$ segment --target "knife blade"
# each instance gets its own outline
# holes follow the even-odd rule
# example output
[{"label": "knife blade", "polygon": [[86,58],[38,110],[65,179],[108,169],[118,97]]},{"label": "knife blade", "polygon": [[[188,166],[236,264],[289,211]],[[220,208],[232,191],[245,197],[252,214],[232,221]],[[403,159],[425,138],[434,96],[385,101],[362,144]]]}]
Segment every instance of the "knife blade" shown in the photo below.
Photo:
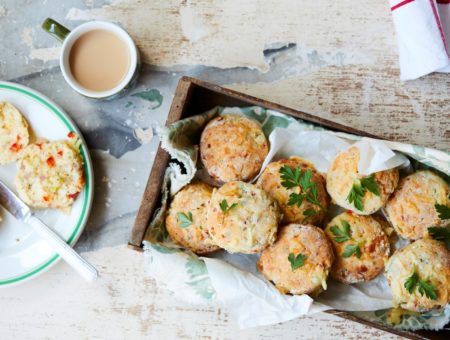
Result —
[{"label": "knife blade", "polygon": [[15,218],[19,220],[24,221],[31,215],[31,210],[22,200],[17,197],[15,193],[11,190],[0,180],[0,205],[1,205],[12,214]]},{"label": "knife blade", "polygon": [[13,215],[16,219],[24,222],[33,228],[60,256],[88,281],[92,281],[98,278],[98,272],[92,265],[83,258],[54,231],[33,214],[32,210],[4,183],[0,180],[0,205],[2,206]]}]

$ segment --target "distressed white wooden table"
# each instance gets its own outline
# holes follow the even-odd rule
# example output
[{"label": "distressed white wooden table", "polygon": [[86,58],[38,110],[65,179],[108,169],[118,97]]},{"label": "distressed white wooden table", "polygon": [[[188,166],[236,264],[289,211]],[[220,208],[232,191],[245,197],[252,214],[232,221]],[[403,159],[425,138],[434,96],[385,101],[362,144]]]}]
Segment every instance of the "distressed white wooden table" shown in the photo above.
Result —
[{"label": "distressed white wooden table", "polygon": [[[0,339],[83,338],[93,339],[154,338],[254,339],[259,338],[372,338],[376,335],[394,339],[392,335],[326,314],[320,314],[269,327],[239,331],[225,311],[217,308],[196,308],[182,307],[143,273],[143,256],[126,248],[125,244],[151,167],[157,144],[152,132],[155,127],[164,123],[176,83],[181,75],[191,75],[387,137],[450,150],[449,79],[447,75],[434,74],[413,82],[401,83],[399,79],[396,42],[387,1],[269,0],[195,0],[189,1],[63,0],[26,1],[0,0],[0,79],[15,81],[35,88],[58,102],[74,119],[82,130],[92,151],[96,176],[95,204],[89,223],[76,248],[100,269],[101,279],[95,284],[84,283],[65,263],[60,263],[39,278],[16,287],[0,290]],[[59,48],[57,43],[40,30],[39,25],[49,15],[72,28],[85,20],[102,19],[119,23],[131,33],[140,48],[145,66],[137,88],[127,97],[108,103],[93,102],[74,94],[63,81],[57,63]]]}]

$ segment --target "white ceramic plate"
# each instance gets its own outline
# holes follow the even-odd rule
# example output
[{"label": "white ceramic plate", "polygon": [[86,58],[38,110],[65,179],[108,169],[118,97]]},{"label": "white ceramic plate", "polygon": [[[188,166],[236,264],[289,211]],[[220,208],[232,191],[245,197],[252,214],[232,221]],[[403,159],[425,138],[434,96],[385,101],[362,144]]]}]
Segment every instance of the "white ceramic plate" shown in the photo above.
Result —
[{"label": "white ceramic plate", "polygon": [[[84,164],[86,183],[85,187],[76,200],[69,215],[55,209],[47,209],[36,211],[37,215],[71,245],[75,244],[84,229],[92,205],[93,191],[93,176],[92,165],[87,146],[78,129],[73,122],[63,110],[50,100],[41,94],[29,88],[14,83],[0,82],[0,101],[7,101],[17,107],[27,120],[31,131],[36,137],[51,140],[60,140],[67,139],[69,132],[73,131],[79,136],[82,142],[80,149]],[[4,208],[0,206],[0,214],[2,218],[0,225],[0,287],[13,285],[33,278],[47,270],[61,258],[28,226],[14,219]],[[16,172],[16,163],[8,165],[0,165],[0,179],[16,192],[13,182]]]}]

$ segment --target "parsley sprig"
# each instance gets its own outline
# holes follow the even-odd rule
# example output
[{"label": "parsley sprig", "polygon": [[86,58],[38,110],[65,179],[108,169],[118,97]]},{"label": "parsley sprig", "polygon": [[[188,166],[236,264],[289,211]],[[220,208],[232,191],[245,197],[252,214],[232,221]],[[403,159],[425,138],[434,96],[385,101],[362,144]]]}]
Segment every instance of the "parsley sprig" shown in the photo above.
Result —
[{"label": "parsley sprig", "polygon": [[290,262],[291,266],[291,270],[294,271],[294,270],[303,266],[307,258],[307,256],[300,253],[295,256],[294,253],[290,253],[288,257],[288,261]]},{"label": "parsley sprig", "polygon": [[350,225],[347,221],[343,220],[341,221],[342,229],[337,226],[332,226],[330,229],[333,235],[334,235],[334,239],[336,242],[341,243],[348,240],[352,240],[351,233]]},{"label": "parsley sprig", "polygon": [[432,300],[436,300],[437,298],[436,290],[435,288],[430,282],[420,279],[420,278],[415,270],[412,275],[405,280],[404,285],[405,289],[412,295],[417,286],[418,290],[422,297],[424,295],[428,298]]},{"label": "parsley sprig", "polygon": [[180,228],[186,228],[193,224],[193,216],[191,212],[186,213],[182,212],[178,213],[177,212],[177,217],[179,224]]},{"label": "parsley sprig", "polygon": [[450,219],[450,207],[445,205],[437,204],[435,204],[435,208],[438,214],[439,218],[443,220]]},{"label": "parsley sprig", "polygon": [[[332,226],[330,229],[334,237],[333,238],[336,242],[340,243],[351,240],[355,241],[351,234],[351,225],[345,220],[341,220],[342,229],[337,226]],[[353,243],[355,244],[350,244],[346,246],[342,255],[345,258],[351,257],[354,253],[358,259],[361,257],[361,251],[360,247],[358,243]]]},{"label": "parsley sprig", "polygon": [[219,204],[221,210],[223,214],[223,221],[224,219],[226,214],[228,214],[230,210],[236,207],[237,205],[237,203],[234,203],[229,206],[228,207],[228,203],[226,199],[223,199]]},{"label": "parsley sprig", "polygon": [[445,243],[448,249],[450,249],[450,229],[447,225],[447,227],[429,227],[428,230],[429,235],[434,239]]},{"label": "parsley sprig", "polygon": [[351,257],[354,253],[358,259],[361,257],[361,252],[360,248],[358,244],[351,244],[346,246],[342,255],[345,258]]},{"label": "parsley sprig", "polygon": [[380,196],[378,185],[375,180],[373,173],[372,175],[364,177],[358,181],[354,183],[347,197],[347,201],[355,206],[355,208],[361,211],[364,209],[363,198],[367,190],[377,196]]},{"label": "parsley sprig", "polygon": [[[305,200],[322,209],[323,209],[319,201],[317,185],[312,179],[314,173],[309,169],[302,171],[297,165],[294,169],[287,165],[283,165],[279,170],[282,180],[281,185],[288,189],[299,187],[301,192],[297,193],[292,193],[289,195],[288,206],[297,205],[299,208]],[[316,214],[316,210],[311,208],[304,211],[303,215],[307,218]]]}]

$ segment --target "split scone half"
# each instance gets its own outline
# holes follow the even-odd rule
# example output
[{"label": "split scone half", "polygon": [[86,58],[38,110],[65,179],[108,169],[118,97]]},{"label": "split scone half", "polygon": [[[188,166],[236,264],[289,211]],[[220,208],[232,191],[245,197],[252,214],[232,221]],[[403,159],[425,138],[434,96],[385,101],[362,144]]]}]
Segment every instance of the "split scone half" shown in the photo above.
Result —
[{"label": "split scone half", "polygon": [[21,156],[25,147],[29,144],[29,136],[28,123],[18,109],[8,102],[0,102],[0,164],[7,164],[18,160]]},{"label": "split scone half", "polygon": [[52,208],[65,209],[70,208],[85,185],[85,179],[83,167],[83,162],[80,154],[71,143],[64,141],[46,141],[29,145],[24,151],[22,157],[18,163],[18,169],[15,181],[19,196],[25,203],[34,208]]}]

